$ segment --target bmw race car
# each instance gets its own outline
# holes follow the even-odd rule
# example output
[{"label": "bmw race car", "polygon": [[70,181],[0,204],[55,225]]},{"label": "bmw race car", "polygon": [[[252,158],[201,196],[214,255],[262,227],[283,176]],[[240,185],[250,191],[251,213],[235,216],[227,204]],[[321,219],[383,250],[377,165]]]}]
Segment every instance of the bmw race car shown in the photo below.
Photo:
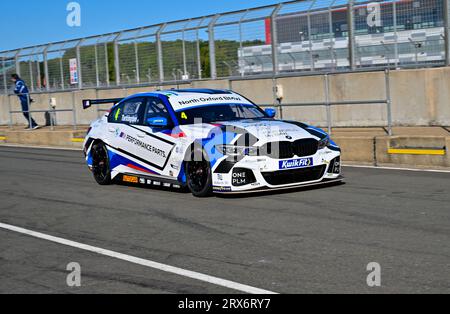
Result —
[{"label": "bmw race car", "polygon": [[180,189],[188,188],[194,196],[202,197],[215,193],[244,193],[278,189],[285,189],[341,181],[340,149],[325,132],[318,128],[294,121],[275,120],[276,113],[274,109],[263,110],[246,98],[232,91],[199,89],[161,91],[134,95],[123,99],[84,100],[83,104],[86,109],[95,104],[115,103],[109,113],[91,125],[84,143],[84,150],[87,162],[97,182],[102,185],[112,184],[116,180],[129,183]]}]

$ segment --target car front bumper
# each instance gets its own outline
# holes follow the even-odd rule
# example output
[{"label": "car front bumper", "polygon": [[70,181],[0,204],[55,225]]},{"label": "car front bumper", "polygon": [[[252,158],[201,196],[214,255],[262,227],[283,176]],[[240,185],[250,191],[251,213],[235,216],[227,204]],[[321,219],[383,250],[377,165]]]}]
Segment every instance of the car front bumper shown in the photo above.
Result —
[{"label": "car front bumper", "polygon": [[[226,159],[219,160],[217,164],[213,169],[213,191],[220,194],[231,193],[244,193],[257,192],[269,190],[280,190],[324,184],[342,181],[341,170],[340,152],[328,149],[323,149],[313,156],[283,160],[273,159],[269,157],[264,157],[248,156],[238,162],[232,162]],[[224,166],[228,161],[228,166]]]}]

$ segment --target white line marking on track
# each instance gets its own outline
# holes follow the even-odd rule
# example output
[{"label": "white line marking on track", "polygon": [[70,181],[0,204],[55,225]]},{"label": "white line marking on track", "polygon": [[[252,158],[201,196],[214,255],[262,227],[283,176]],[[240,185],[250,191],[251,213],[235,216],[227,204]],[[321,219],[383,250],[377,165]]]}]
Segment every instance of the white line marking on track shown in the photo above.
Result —
[{"label": "white line marking on track", "polygon": [[40,239],[75,248],[95,253],[147,267],[193,279],[205,282],[238,291],[250,294],[277,294],[274,292],[265,290],[242,284],[227,280],[180,268],[171,266],[148,260],[96,247],[56,237],[37,232],[14,226],[8,224],[0,223],[0,228],[3,229],[19,233]]},{"label": "white line marking on track", "polygon": [[360,168],[371,169],[390,170],[410,171],[417,172],[423,172],[442,173],[450,173],[450,170],[446,170],[428,169],[418,169],[410,168],[390,167],[374,166],[354,165],[345,165],[344,163],[343,167],[352,168]]}]

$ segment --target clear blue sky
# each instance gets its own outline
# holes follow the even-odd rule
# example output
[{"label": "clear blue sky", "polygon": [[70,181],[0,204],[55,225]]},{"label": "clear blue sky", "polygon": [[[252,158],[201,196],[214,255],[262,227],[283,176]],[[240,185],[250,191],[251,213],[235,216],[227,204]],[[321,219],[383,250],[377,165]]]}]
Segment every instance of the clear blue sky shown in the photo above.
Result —
[{"label": "clear blue sky", "polygon": [[282,2],[282,0],[253,0],[249,1],[243,0],[78,0],[82,10],[82,27],[70,28],[66,23],[67,12],[66,7],[71,0],[23,0],[19,2],[11,0],[1,1],[2,14],[0,20],[0,51],[64,40],[105,33],[175,20],[236,10]]}]

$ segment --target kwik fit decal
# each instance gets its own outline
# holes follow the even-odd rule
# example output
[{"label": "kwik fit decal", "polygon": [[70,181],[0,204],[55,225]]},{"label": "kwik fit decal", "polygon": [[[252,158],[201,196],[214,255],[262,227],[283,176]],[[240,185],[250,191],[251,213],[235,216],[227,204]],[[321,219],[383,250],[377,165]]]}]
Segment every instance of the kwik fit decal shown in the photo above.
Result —
[{"label": "kwik fit decal", "polygon": [[304,158],[300,159],[297,159],[281,161],[279,163],[279,168],[282,170],[288,169],[303,168],[313,166],[313,158]]}]

